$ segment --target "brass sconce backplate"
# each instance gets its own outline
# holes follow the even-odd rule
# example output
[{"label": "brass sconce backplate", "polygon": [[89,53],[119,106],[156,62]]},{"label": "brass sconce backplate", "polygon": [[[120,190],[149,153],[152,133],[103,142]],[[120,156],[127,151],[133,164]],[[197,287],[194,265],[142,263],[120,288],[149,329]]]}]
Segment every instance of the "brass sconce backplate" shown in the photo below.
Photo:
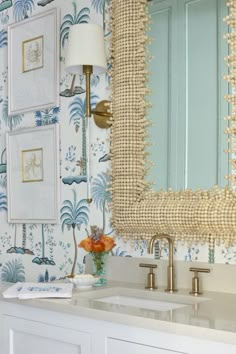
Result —
[{"label": "brass sconce backplate", "polygon": [[110,101],[106,100],[101,100],[96,106],[95,110],[92,111],[94,118],[95,123],[99,128],[106,129],[111,127],[111,123],[109,120],[112,116],[112,115],[109,111],[109,107]]}]

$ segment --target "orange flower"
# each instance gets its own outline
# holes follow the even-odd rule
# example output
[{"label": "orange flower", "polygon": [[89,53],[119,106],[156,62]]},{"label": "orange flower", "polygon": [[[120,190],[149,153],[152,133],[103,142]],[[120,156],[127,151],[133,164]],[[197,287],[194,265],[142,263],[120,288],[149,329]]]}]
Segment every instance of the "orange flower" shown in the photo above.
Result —
[{"label": "orange flower", "polygon": [[98,253],[105,252],[109,252],[115,245],[113,238],[103,235],[102,232],[98,233],[97,231],[100,230],[96,227],[92,228],[91,226],[92,235],[88,236],[87,238],[82,240],[78,245],[78,247],[82,247],[85,251],[89,252]]},{"label": "orange flower", "polygon": [[85,251],[90,252],[92,251],[92,242],[93,244],[91,237],[90,239],[89,237],[85,239],[80,242],[78,246],[84,249]]},{"label": "orange flower", "polygon": [[100,240],[104,245],[104,250],[105,252],[109,252],[115,245],[115,244],[114,240],[110,237],[103,235],[102,235],[100,239]]},{"label": "orange flower", "polygon": [[93,242],[92,243],[92,252],[96,253],[103,252],[105,251],[105,247],[103,243],[99,241],[95,241]]}]

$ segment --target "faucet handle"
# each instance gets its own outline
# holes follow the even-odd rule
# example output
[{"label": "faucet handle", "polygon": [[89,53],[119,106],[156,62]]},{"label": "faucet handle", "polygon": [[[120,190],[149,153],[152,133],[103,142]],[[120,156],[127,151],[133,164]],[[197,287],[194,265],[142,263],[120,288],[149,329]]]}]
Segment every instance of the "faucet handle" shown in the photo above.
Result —
[{"label": "faucet handle", "polygon": [[149,290],[153,290],[158,288],[156,286],[155,283],[155,274],[153,270],[158,267],[156,266],[158,265],[153,264],[141,263],[140,262],[139,267],[149,268],[149,271],[147,281],[147,286],[145,288]]},{"label": "faucet handle", "polygon": [[199,281],[200,283],[198,274],[199,272],[204,273],[210,273],[210,269],[208,268],[201,268],[191,267],[188,269],[192,272],[194,272],[194,275],[192,279],[192,291],[189,293],[196,296],[199,295],[201,295],[199,283]]},{"label": "faucet handle", "polygon": [[141,263],[140,263],[139,266],[140,267],[150,268],[151,271],[151,269],[154,270],[152,269],[157,268],[157,265],[155,264]]}]

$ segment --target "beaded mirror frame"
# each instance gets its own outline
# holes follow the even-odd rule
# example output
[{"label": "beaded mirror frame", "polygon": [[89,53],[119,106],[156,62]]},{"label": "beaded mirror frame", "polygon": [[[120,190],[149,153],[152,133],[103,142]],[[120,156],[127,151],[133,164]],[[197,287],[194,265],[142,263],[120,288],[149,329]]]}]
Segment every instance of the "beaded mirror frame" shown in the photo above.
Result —
[{"label": "beaded mirror frame", "polygon": [[[126,239],[148,239],[156,233],[167,233],[176,239],[189,242],[224,242],[228,245],[236,243],[236,194],[232,188],[236,183],[236,158],[231,158],[232,174],[228,176],[232,187],[221,189],[217,187],[207,191],[199,190],[194,192],[190,190],[176,192],[168,191],[153,192],[145,181],[145,140],[147,123],[146,114],[149,104],[146,99],[147,89],[146,45],[148,40],[146,32],[149,20],[147,8],[147,0],[113,0],[111,4],[112,22],[112,41],[111,46],[112,68],[112,98],[113,126],[111,132],[112,177],[112,221],[117,233],[121,235]],[[229,26],[229,33],[225,36],[228,41],[231,54],[226,58],[229,68],[229,75],[224,78],[230,82],[233,94],[226,97],[231,106],[231,116],[225,118],[229,120],[229,127],[226,132],[229,136],[229,152],[233,157],[236,152],[236,54],[236,34],[233,30],[236,26],[236,1],[228,1],[229,15],[225,20]]]},{"label": "beaded mirror frame", "polygon": [[[236,194],[231,186],[220,190],[217,186],[207,191],[200,190],[194,191],[189,190],[176,192],[168,191],[153,192],[145,181],[145,140],[147,123],[146,114],[149,104],[146,98],[147,92],[147,69],[146,60],[147,56],[146,47],[148,39],[146,32],[149,20],[147,8],[147,0],[112,0],[111,6],[112,22],[112,40],[111,47],[112,69],[112,98],[113,126],[111,132],[112,180],[112,221],[117,233],[127,239],[148,239],[156,233],[166,233],[178,240],[190,242],[224,242],[228,245],[236,243]],[[229,118],[229,127],[226,132],[229,136],[230,153],[233,157],[236,150],[236,55],[236,34],[234,30],[236,26],[236,0],[228,1],[229,11],[229,16],[225,19],[230,28],[226,38],[228,40],[231,53],[226,59],[229,67],[229,74],[226,78],[231,84],[233,94],[226,97],[232,107]],[[236,159],[232,159],[232,174],[228,177],[232,186],[236,184]]]}]

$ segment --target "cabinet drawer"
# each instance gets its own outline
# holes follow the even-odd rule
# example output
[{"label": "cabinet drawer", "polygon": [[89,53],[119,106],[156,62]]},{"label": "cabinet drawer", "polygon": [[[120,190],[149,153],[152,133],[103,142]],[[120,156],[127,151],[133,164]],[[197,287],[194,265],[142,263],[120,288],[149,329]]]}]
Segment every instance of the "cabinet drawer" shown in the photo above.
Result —
[{"label": "cabinet drawer", "polygon": [[109,338],[107,342],[107,354],[119,354],[123,353],[142,354],[186,354],[186,353],[169,350],[156,347],[147,345],[140,344],[132,342]]},{"label": "cabinet drawer", "polygon": [[50,354],[54,353],[59,354],[91,354],[91,337],[88,333],[60,327],[39,322],[22,319],[3,315],[3,350],[0,354],[42,354]]}]

